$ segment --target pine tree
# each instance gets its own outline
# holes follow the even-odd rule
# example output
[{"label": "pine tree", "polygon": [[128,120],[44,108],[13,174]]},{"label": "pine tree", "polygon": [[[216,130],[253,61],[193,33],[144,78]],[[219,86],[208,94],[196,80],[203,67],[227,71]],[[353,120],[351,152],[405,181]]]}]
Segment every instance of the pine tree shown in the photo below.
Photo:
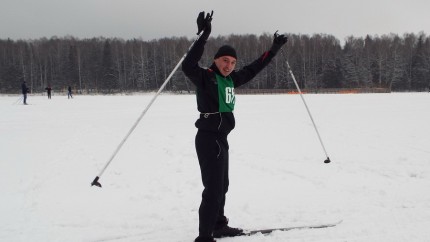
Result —
[{"label": "pine tree", "polygon": [[425,56],[427,56],[425,51],[424,44],[423,35],[421,35],[418,39],[418,41],[412,57],[412,88],[415,90],[421,90],[427,88],[429,83],[428,79],[429,79],[428,61]]},{"label": "pine tree", "polygon": [[102,88],[106,90],[106,91],[110,93],[117,89],[119,85],[118,84],[117,78],[114,73],[114,67],[112,55],[112,51],[111,46],[109,40],[106,40],[104,44],[103,51],[102,61],[101,72],[101,80],[103,84]]}]

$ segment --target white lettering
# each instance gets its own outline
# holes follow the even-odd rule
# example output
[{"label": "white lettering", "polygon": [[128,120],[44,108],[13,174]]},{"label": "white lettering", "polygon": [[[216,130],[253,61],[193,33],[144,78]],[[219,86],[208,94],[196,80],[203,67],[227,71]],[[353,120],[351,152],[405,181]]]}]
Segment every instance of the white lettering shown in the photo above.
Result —
[{"label": "white lettering", "polygon": [[226,103],[234,103],[235,99],[234,88],[232,87],[226,87],[225,91],[226,97]]}]

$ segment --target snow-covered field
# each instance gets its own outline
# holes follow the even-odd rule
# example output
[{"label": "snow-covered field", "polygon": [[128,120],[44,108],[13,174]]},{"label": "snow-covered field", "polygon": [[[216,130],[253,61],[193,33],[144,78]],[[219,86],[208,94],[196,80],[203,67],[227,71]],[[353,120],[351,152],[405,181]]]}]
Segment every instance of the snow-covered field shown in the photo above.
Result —
[{"label": "snow-covered field", "polygon": [[[310,94],[305,96],[332,162],[324,165],[325,156],[303,103],[298,95],[238,95],[236,105],[236,128],[230,135],[230,188],[227,198],[226,212],[232,226],[250,229],[320,224],[344,220],[338,226],[326,229],[298,230],[246,237],[226,238],[217,240],[223,242],[299,242],[349,241],[378,242],[430,241],[430,93],[393,93],[389,94],[316,95]],[[28,101],[31,105],[14,104],[19,96],[0,95],[0,241],[30,241],[34,242],[59,241],[115,241],[192,242],[197,235],[198,209],[202,188],[198,163],[194,149],[195,121],[198,115],[194,95],[160,95],[100,179],[103,189],[89,184],[97,176],[154,94],[125,96],[78,96],[69,100],[64,96],[29,96]]]}]

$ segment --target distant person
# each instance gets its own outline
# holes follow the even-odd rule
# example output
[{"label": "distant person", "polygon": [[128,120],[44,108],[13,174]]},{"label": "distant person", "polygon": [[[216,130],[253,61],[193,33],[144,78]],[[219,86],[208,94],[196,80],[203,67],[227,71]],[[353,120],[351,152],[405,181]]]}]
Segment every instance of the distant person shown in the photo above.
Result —
[{"label": "distant person", "polygon": [[21,86],[23,97],[23,104],[26,105],[27,105],[27,94],[29,90],[26,85],[26,82],[24,81]]},{"label": "distant person", "polygon": [[229,183],[229,145],[227,139],[228,134],[235,128],[235,119],[233,113],[235,105],[235,88],[241,86],[250,81],[265,67],[269,64],[272,59],[287,41],[287,36],[275,34],[272,46],[254,61],[235,71],[237,60],[236,50],[228,44],[220,47],[213,58],[213,62],[209,68],[204,68],[199,65],[200,60],[204,52],[205,45],[211,31],[212,14],[204,17],[204,12],[200,12],[197,21],[198,33],[204,32],[189,51],[182,65],[183,72],[192,82],[196,86],[197,106],[200,115],[195,125],[198,129],[195,139],[195,147],[200,166],[202,182],[204,187],[201,203],[199,209],[199,235],[194,242],[215,242],[214,238],[229,237],[243,235],[243,229],[228,226],[229,219],[225,216],[224,210]]},{"label": "distant person", "polygon": [[51,99],[51,90],[52,90],[50,86],[48,86],[48,87],[44,89],[47,91],[48,99]]},{"label": "distant person", "polygon": [[72,94],[72,90],[71,86],[68,86],[68,99],[73,98]]}]

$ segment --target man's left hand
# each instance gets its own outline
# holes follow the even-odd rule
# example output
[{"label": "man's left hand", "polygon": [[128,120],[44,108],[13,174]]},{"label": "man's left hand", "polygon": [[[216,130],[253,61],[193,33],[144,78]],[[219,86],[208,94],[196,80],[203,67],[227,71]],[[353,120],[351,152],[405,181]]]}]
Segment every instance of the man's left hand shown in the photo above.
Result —
[{"label": "man's left hand", "polygon": [[277,30],[274,34],[274,38],[272,46],[270,50],[271,52],[275,54],[281,49],[283,45],[287,43],[288,39],[288,37],[283,34],[281,35],[278,34],[278,32]]}]

